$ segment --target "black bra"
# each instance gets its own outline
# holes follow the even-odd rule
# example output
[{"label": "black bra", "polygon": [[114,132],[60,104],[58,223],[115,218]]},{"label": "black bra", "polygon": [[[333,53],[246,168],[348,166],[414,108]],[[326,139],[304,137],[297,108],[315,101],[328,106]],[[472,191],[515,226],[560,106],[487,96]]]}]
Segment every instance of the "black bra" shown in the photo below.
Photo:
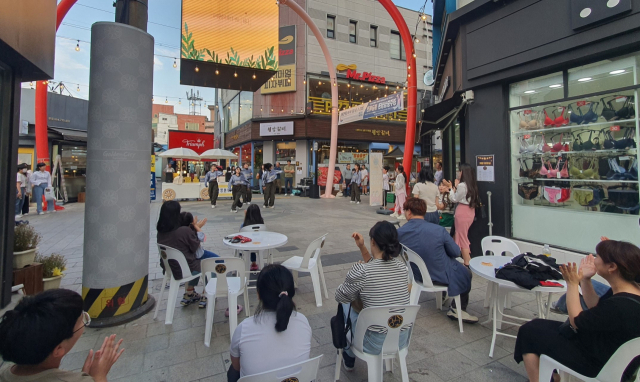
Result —
[{"label": "black bra", "polygon": [[[632,96],[611,96],[612,98],[605,102],[603,97],[601,100],[603,104],[603,109],[600,115],[608,121],[623,119],[631,119],[635,117],[635,110],[633,101],[634,97]],[[625,97],[626,99],[621,109],[616,111],[613,106],[611,102],[619,97]]]},{"label": "black bra", "polygon": [[601,146],[599,142],[599,136],[600,132],[598,132],[598,136],[592,139],[593,130],[589,130],[590,134],[589,139],[583,142],[580,134],[586,133],[587,131],[576,132],[574,137],[574,141],[572,149],[574,151],[581,151],[600,150]]},{"label": "black bra", "polygon": [[634,135],[634,129],[627,127],[624,134],[623,139],[615,140],[609,130],[603,129],[604,133],[605,140],[603,145],[605,149],[619,149],[636,148],[636,143],[633,137]]}]

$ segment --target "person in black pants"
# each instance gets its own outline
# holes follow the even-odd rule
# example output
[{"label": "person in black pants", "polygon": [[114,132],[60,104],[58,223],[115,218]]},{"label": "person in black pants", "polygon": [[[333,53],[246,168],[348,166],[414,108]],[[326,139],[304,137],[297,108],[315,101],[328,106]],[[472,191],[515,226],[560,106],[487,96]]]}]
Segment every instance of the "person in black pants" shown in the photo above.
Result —
[{"label": "person in black pants", "polygon": [[274,208],[275,195],[276,187],[276,177],[278,173],[276,170],[272,170],[272,164],[268,163],[264,165],[263,183],[265,188],[264,195],[264,208]]},{"label": "person in black pants", "polygon": [[208,171],[205,177],[205,187],[208,187],[208,193],[210,200],[211,204],[211,208],[216,208],[217,199],[219,194],[218,177],[223,176],[222,167],[217,167],[212,165],[209,172]]},{"label": "person in black pants", "polygon": [[243,199],[244,203],[251,204],[252,194],[251,186],[251,182],[253,175],[253,171],[249,168],[249,164],[244,162],[243,167],[243,168],[241,172],[245,180],[245,186],[243,189],[244,193],[243,195]]},{"label": "person in black pants", "polygon": [[355,203],[360,204],[360,189],[361,181],[360,168],[358,164],[355,164],[355,172],[352,173],[351,188],[351,203]]},{"label": "person in black pants", "polygon": [[242,204],[240,199],[242,195],[245,182],[244,178],[241,173],[240,167],[237,167],[234,175],[232,175],[228,184],[228,189],[232,190],[233,203],[231,208],[231,212],[237,213],[237,209],[241,208]]}]

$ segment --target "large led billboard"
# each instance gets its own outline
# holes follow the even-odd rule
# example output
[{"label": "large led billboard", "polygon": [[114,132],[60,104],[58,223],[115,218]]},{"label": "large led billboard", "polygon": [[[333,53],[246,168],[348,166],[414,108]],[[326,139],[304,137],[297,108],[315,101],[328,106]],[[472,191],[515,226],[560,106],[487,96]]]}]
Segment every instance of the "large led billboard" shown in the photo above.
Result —
[{"label": "large led billboard", "polygon": [[181,57],[181,84],[251,91],[255,91],[278,71],[279,23],[279,8],[275,1],[267,0],[182,0]]}]

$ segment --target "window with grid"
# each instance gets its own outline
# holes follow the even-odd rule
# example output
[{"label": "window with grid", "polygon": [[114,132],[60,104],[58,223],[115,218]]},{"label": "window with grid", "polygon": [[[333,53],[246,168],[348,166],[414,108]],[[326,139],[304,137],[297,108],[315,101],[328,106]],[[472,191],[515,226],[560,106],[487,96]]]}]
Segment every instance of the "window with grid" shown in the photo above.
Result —
[{"label": "window with grid", "polygon": [[352,43],[357,43],[357,21],[351,20],[349,22],[349,41]]},{"label": "window with grid", "polygon": [[199,131],[199,123],[195,122],[186,122],[185,125],[185,129],[189,131]]},{"label": "window with grid", "polygon": [[335,39],[335,16],[329,15],[327,15],[327,38]]},{"label": "window with grid", "polygon": [[373,47],[377,47],[378,33],[378,28],[379,27],[371,25],[373,26],[370,26],[370,46]]},{"label": "window with grid", "polygon": [[406,56],[400,33],[396,31],[391,31],[390,40],[390,57],[394,59],[406,60]]}]

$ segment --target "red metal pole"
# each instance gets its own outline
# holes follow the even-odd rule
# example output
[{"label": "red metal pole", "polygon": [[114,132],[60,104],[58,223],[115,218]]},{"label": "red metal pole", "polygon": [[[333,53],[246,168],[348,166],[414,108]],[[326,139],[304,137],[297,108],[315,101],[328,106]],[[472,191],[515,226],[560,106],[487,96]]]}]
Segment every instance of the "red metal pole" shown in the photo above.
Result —
[{"label": "red metal pole", "polygon": [[[50,158],[48,144],[48,140],[47,123],[48,119],[47,114],[47,85],[46,81],[38,81],[36,84],[35,107],[35,134],[36,144],[37,162],[43,162],[47,164],[46,169],[50,172]],[[56,32],[59,27],[63,19],[66,15],[71,7],[75,4],[77,0],[62,0],[57,7],[57,13]]]},{"label": "red metal pole", "polygon": [[[394,21],[402,38],[406,53],[408,90],[407,111],[407,119],[405,139],[405,145],[403,161],[403,165],[407,174],[411,173],[413,155],[415,142],[416,122],[417,88],[416,62],[413,38],[403,17],[391,0],[379,0],[379,2],[388,12]],[[406,182],[408,196],[410,194],[409,185],[410,178]]]}]

